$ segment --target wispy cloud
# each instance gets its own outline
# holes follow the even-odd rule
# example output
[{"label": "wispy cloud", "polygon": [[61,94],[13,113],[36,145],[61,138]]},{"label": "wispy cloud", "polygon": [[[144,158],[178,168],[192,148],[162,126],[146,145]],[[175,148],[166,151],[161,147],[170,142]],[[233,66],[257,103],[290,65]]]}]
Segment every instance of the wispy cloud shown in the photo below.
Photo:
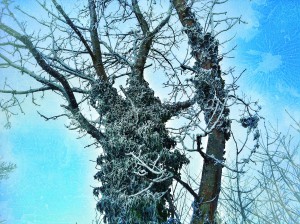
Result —
[{"label": "wispy cloud", "polygon": [[261,52],[252,50],[247,52],[252,55],[256,55],[261,58],[260,62],[258,63],[256,68],[254,69],[254,73],[260,73],[258,72],[269,73],[281,68],[282,62],[283,64],[281,55],[273,55],[272,53],[268,52]]}]

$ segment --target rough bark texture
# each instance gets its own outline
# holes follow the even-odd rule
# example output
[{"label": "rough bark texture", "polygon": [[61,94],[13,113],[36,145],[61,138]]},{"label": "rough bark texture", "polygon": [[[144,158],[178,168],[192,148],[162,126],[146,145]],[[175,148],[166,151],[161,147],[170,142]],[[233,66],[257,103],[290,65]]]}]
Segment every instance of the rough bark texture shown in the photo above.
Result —
[{"label": "rough bark texture", "polygon": [[[219,193],[220,193],[222,172],[222,167],[220,164],[216,164],[214,160],[204,159],[204,165],[203,165],[201,181],[198,196],[200,197],[200,201],[195,201],[194,205],[196,209],[194,211],[193,218],[191,224],[207,223],[214,223],[215,215],[217,208]],[[206,154],[210,155],[214,155],[216,159],[222,160],[225,145],[225,141],[224,134],[218,130],[214,130],[209,136],[207,145]]]},{"label": "rough bark texture", "polygon": [[[221,184],[222,170],[222,166],[215,161],[222,161],[225,147],[225,142],[229,137],[229,133],[230,123],[227,118],[229,111],[227,108],[218,108],[218,106],[214,99],[216,97],[218,98],[219,102],[224,103],[225,94],[224,87],[224,82],[220,74],[221,74],[218,56],[218,43],[210,33],[204,33],[200,23],[198,23],[196,18],[193,13],[184,0],[174,0],[173,3],[176,9],[179,18],[189,39],[189,44],[192,49],[192,53],[196,61],[194,68],[198,70],[200,79],[195,83],[201,93],[202,98],[197,100],[199,104],[203,104],[203,108],[207,124],[209,127],[211,121],[215,121],[219,120],[217,124],[209,135],[207,144],[206,155],[214,158],[215,159],[204,158],[204,163],[198,196],[195,200],[193,205],[194,211],[191,223],[194,224],[211,223],[215,223],[215,215],[217,207]],[[219,114],[223,114],[222,118]]]}]

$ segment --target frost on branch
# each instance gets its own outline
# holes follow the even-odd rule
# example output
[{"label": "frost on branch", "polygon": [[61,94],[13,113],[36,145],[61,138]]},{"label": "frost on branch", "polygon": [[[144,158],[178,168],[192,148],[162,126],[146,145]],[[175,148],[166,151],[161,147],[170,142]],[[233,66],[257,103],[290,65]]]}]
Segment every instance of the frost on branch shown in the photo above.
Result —
[{"label": "frost on branch", "polygon": [[240,120],[241,123],[244,128],[254,129],[256,128],[258,124],[259,118],[257,115],[253,115],[255,116],[242,117]]},{"label": "frost on branch", "polygon": [[105,134],[106,138],[101,143],[104,153],[98,157],[97,162],[99,170],[94,177],[102,183],[102,186],[94,189],[94,194],[97,196],[101,195],[100,200],[97,205],[98,210],[105,214],[105,221],[111,223],[145,223],[152,222],[159,223],[170,215],[165,194],[169,189],[172,183],[172,174],[180,175],[179,171],[183,165],[188,163],[188,159],[175,148],[176,144],[175,140],[170,137],[165,127],[165,122],[170,115],[168,110],[163,107],[159,99],[155,97],[153,92],[145,81],[142,85],[139,80],[131,79],[127,88],[121,88],[124,92],[125,97],[121,97],[115,88],[109,83],[98,82],[93,86],[91,103],[101,116],[102,123],[105,127]]},{"label": "frost on branch", "polygon": [[184,31],[186,32],[189,38],[189,42],[192,49],[191,54],[196,60],[193,69],[197,73],[194,78],[190,80],[194,85],[196,97],[196,101],[204,112],[205,122],[210,129],[216,128],[224,133],[225,139],[228,140],[230,136],[230,125],[231,123],[228,117],[229,115],[229,109],[227,106],[228,91],[225,87],[225,83],[222,77],[220,66],[218,65],[220,60],[218,57],[218,48],[219,44],[217,40],[209,33],[202,34],[201,24],[195,23],[191,26],[185,27]]}]

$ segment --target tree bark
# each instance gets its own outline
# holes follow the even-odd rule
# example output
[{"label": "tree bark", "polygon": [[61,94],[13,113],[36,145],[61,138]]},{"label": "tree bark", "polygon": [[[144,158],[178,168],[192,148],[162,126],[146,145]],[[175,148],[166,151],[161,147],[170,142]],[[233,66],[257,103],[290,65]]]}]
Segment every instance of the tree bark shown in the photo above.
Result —
[{"label": "tree bark", "polygon": [[[218,55],[218,43],[210,33],[203,33],[203,29],[193,13],[190,7],[188,7],[185,0],[173,0],[173,4],[177,12],[180,21],[189,39],[189,44],[192,49],[192,54],[196,61],[195,65],[199,72],[210,71],[210,77],[206,77],[209,81],[207,86],[199,85],[200,91],[205,92],[209,92],[213,89],[216,95],[209,93],[204,95],[202,101],[212,109],[203,108],[206,119],[207,125],[213,128],[208,137],[208,141],[203,166],[198,197],[194,198],[193,209],[192,224],[215,223],[215,216],[217,208],[221,184],[222,170],[222,165],[216,161],[223,161],[223,154],[225,147],[225,143],[229,136],[228,132],[230,124],[226,118],[225,111],[230,112],[223,105],[223,109],[218,109],[213,97],[217,97],[220,102],[224,103],[225,94],[224,93],[224,82],[221,76]],[[214,121],[211,124],[208,120]],[[203,89],[208,87],[208,91]],[[215,121],[217,124],[212,126]],[[219,116],[221,112],[223,116]],[[201,152],[201,156],[205,153]]]},{"label": "tree bark", "polygon": [[[204,159],[204,162],[202,172],[202,176],[199,190],[198,195],[201,201],[194,201],[194,212],[193,217],[191,223],[194,224],[210,223],[214,223],[216,210],[217,210],[218,200],[219,195],[221,186],[222,168],[221,164],[216,164],[214,160]],[[225,140],[224,133],[218,130],[214,129],[210,135],[209,135],[206,152],[207,155],[213,155],[217,160],[222,160],[223,156],[223,152],[225,147]]]}]

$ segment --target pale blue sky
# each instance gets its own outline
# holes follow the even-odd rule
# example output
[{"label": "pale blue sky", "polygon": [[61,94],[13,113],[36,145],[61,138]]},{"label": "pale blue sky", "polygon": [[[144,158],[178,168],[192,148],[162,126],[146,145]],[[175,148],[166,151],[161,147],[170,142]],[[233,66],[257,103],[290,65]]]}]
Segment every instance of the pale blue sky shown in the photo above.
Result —
[{"label": "pale blue sky", "polygon": [[[4,119],[2,113],[0,117],[0,154],[5,160],[17,163],[17,168],[10,178],[0,183],[0,219],[6,219],[8,224],[76,224],[92,223],[95,215],[94,209],[96,202],[93,197],[91,185],[97,184],[93,181],[93,175],[96,171],[93,163],[88,160],[96,159],[97,151],[90,149],[84,149],[85,145],[90,144],[89,139],[76,139],[77,133],[65,129],[63,120],[46,122],[36,114],[36,107],[31,106],[30,101],[24,105],[26,114],[13,117],[11,129],[3,129]],[[296,117],[300,118],[300,76],[299,72],[300,60],[300,4],[299,0],[258,0],[254,1],[240,0],[232,0],[228,6],[228,11],[237,14],[242,14],[247,24],[236,27],[237,37],[233,43],[239,45],[234,54],[236,58],[223,62],[225,66],[236,66],[237,73],[247,67],[247,71],[240,84],[245,93],[252,95],[254,99],[259,98],[263,107],[262,114],[272,121],[279,120],[282,125],[286,125],[290,121],[284,111],[286,109]],[[40,111],[53,112],[59,103],[52,95],[41,104]],[[17,75],[11,71],[0,71],[0,82],[4,81],[3,77],[9,75]],[[24,7],[33,7],[31,1],[21,1]]]}]

